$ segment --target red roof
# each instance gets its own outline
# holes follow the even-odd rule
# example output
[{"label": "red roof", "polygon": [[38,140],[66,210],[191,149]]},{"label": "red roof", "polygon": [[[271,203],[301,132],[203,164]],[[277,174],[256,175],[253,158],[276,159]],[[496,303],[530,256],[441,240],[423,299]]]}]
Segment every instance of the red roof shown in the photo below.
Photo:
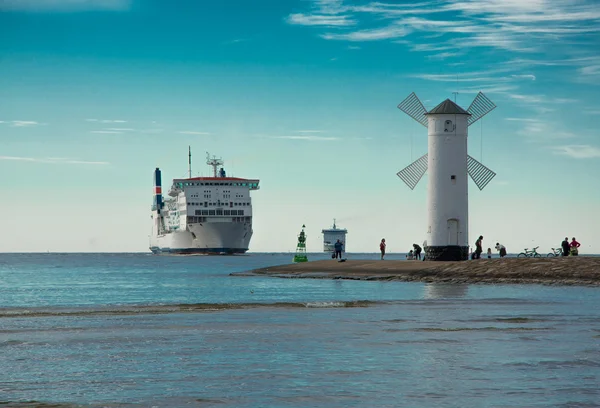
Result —
[{"label": "red roof", "polygon": [[233,177],[195,177],[193,178],[178,179],[176,180],[197,181],[237,181],[244,182],[257,181],[259,180],[253,179],[248,179]]}]

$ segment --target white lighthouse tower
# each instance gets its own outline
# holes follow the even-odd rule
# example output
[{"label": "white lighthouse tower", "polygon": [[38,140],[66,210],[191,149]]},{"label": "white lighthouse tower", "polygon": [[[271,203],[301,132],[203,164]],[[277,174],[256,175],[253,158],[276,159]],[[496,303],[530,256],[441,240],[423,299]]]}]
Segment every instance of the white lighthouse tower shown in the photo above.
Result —
[{"label": "white lighthouse tower", "polygon": [[478,94],[469,108],[465,110],[452,101],[447,99],[428,112],[413,91],[398,107],[418,122],[428,128],[428,153],[418,159],[396,174],[413,190],[424,174],[429,168],[429,177],[427,201],[428,211],[427,244],[425,248],[426,260],[468,260],[469,245],[468,230],[468,174],[481,191],[495,176],[494,172],[467,154],[468,127],[496,107],[482,92]]}]

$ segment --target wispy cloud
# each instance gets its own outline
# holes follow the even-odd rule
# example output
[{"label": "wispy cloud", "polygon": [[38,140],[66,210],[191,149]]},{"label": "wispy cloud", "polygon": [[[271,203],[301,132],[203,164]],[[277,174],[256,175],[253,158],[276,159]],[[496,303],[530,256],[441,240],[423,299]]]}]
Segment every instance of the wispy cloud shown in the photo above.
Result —
[{"label": "wispy cloud", "polygon": [[36,121],[34,121],[12,120],[14,121],[0,121],[0,124],[4,123],[9,125],[11,127],[26,127],[42,125],[43,124]]},{"label": "wispy cloud", "polygon": [[514,94],[510,94],[509,97],[516,100],[526,103],[531,103],[536,104],[540,103],[561,104],[575,103],[579,101],[577,99],[569,98],[551,97],[544,95],[534,95]]},{"label": "wispy cloud", "polygon": [[323,131],[321,130],[299,130],[294,133],[323,133]]},{"label": "wispy cloud", "polygon": [[212,134],[208,132],[196,131],[180,131],[177,133],[181,134],[194,135],[209,135]]},{"label": "wispy cloud", "polygon": [[532,79],[530,80],[534,81],[536,80],[536,76],[531,74],[526,74],[524,75],[512,75],[510,76],[514,78],[527,79]]},{"label": "wispy cloud", "polygon": [[101,134],[121,134],[124,132],[113,130],[93,130],[95,131],[90,131],[90,133]]},{"label": "wispy cloud", "polygon": [[326,15],[308,14],[296,13],[288,15],[287,21],[289,24],[293,24],[311,26],[349,26],[353,25],[357,22],[348,16],[340,15]]},{"label": "wispy cloud", "polygon": [[[396,4],[374,1],[358,5],[340,0],[313,0],[306,12],[290,14],[286,20],[289,24],[312,26],[325,26],[325,31],[319,35],[326,40],[342,40],[355,42],[406,39],[409,45],[429,45],[433,47],[448,47],[442,52],[451,53],[474,47],[506,50],[519,53],[548,52],[557,55],[559,50],[554,45],[575,44],[574,39],[581,35],[597,36],[600,31],[600,10],[595,0],[580,0],[576,2],[564,0],[430,0],[405,4]],[[600,63],[590,64],[581,68],[583,75],[600,75]]]},{"label": "wispy cloud", "polygon": [[127,120],[123,120],[103,119],[84,119],[89,122],[108,123],[127,123]]},{"label": "wispy cloud", "polygon": [[27,11],[31,12],[46,11],[59,11],[63,12],[100,10],[113,11],[121,11],[129,9],[131,5],[131,0],[0,0],[0,11]]},{"label": "wispy cloud", "polygon": [[554,150],[555,154],[567,156],[576,159],[585,159],[600,158],[600,148],[589,145],[568,145],[566,146],[552,146],[551,148]]},{"label": "wispy cloud", "polygon": [[12,161],[29,162],[51,164],[60,164],[99,165],[109,165],[109,162],[101,161],[89,161],[72,159],[62,158],[36,158],[28,157],[6,156],[0,156],[0,160]]},{"label": "wispy cloud", "polygon": [[517,121],[523,124],[523,127],[516,132],[519,135],[527,138],[529,142],[544,140],[574,139],[577,135],[575,133],[563,130],[560,125],[551,120],[543,119],[537,119],[531,118],[519,120],[516,118],[508,118]]},{"label": "wispy cloud", "polygon": [[299,140],[314,141],[331,141],[340,140],[340,138],[336,137],[313,136],[311,136],[313,135],[294,135],[290,136],[272,136],[272,138],[279,139]]}]

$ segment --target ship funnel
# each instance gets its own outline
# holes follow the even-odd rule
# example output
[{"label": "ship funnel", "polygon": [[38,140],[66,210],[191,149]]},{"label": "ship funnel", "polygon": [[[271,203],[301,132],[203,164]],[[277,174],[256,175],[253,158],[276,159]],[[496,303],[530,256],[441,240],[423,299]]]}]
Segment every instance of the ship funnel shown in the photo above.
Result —
[{"label": "ship funnel", "polygon": [[154,206],[159,214],[161,212],[160,211],[163,206],[162,188],[161,183],[161,172],[159,168],[156,168],[154,174]]}]

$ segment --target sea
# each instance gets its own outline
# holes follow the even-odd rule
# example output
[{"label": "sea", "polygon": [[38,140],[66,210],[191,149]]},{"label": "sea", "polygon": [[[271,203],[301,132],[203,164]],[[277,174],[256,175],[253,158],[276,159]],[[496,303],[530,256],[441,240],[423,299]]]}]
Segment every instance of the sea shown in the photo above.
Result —
[{"label": "sea", "polygon": [[[149,254],[0,254],[0,406],[23,407],[488,407],[600,407],[600,287],[477,284],[469,285],[236,276],[229,274],[269,266],[291,263],[293,255],[253,253],[241,256],[157,256]],[[348,254],[349,259],[378,259],[378,254]],[[328,254],[309,254],[309,260],[328,259]],[[405,257],[389,254],[388,259]]]}]

